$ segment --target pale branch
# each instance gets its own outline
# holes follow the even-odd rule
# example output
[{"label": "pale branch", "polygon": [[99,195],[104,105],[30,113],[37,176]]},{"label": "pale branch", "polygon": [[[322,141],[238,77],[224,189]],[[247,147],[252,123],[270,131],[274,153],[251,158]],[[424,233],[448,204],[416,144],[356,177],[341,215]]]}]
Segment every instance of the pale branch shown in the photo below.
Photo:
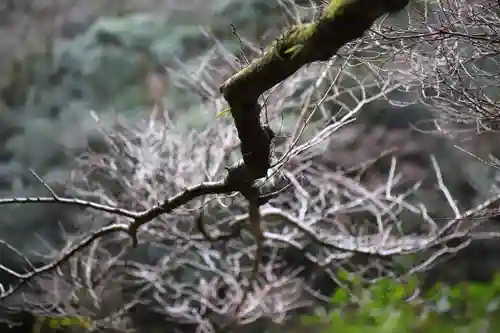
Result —
[{"label": "pale branch", "polygon": [[21,287],[34,278],[55,268],[67,260],[74,254],[93,243],[96,239],[100,238],[108,234],[121,231],[127,233],[132,240],[132,246],[136,247],[138,243],[137,236],[138,229],[143,225],[161,215],[168,213],[192,200],[197,197],[214,194],[227,194],[238,191],[247,192],[246,183],[242,177],[234,177],[235,174],[242,175],[241,171],[245,167],[241,164],[228,170],[228,175],[226,180],[218,182],[206,182],[190,187],[161,203],[143,211],[134,211],[116,207],[96,203],[80,199],[60,197],[53,192],[51,197],[35,197],[13,198],[0,199],[0,205],[13,204],[50,203],[75,206],[85,208],[90,208],[99,211],[129,218],[131,222],[127,224],[121,223],[115,223],[105,227],[97,229],[89,235],[78,242],[67,250],[62,252],[58,259],[25,274],[16,274],[20,280],[15,286],[0,294],[0,299],[8,297]]},{"label": "pale branch", "polygon": [[[215,236],[211,235],[207,229],[203,218],[204,214],[203,209],[202,211],[196,220],[196,225],[199,231],[202,235],[202,239],[196,239],[196,237],[193,237],[193,240],[207,240],[211,242],[226,241],[240,236],[242,230],[244,226],[243,223],[237,223],[232,231],[228,233],[219,234]],[[240,222],[242,221],[237,221]]]},{"label": "pale branch", "polygon": [[80,207],[88,209],[88,208],[103,212],[125,217],[132,219],[136,219],[140,213],[108,205],[99,204],[94,202],[76,198],[62,197],[56,196],[58,197],[20,197],[4,198],[0,199],[0,205],[27,204],[34,204],[38,203],[45,204],[56,204]]},{"label": "pale branch", "polygon": [[260,106],[257,101],[260,95],[288,77],[308,63],[327,60],[345,44],[363,35],[376,19],[385,14],[400,11],[408,4],[408,0],[331,0],[317,21],[290,27],[283,35],[270,46],[264,55],[236,74],[221,86],[220,91],[229,104],[240,139],[244,162],[229,169],[227,178],[220,182],[203,183],[189,188],[157,205],[143,211],[134,211],[79,199],[60,197],[51,190],[52,197],[33,197],[1,199],[0,204],[55,203],[89,208],[128,218],[132,220],[129,224],[117,223],[97,230],[60,255],[59,259],[26,274],[19,274],[20,282],[14,287],[0,296],[4,298],[36,276],[55,268],[76,252],[91,244],[95,239],[117,231],[124,231],[131,237],[133,247],[137,246],[137,231],[144,224],[163,214],[167,213],[199,196],[214,194],[228,194],[232,192],[240,192],[248,201],[250,205],[257,208],[268,199],[259,200],[259,191],[254,185],[254,181],[267,175],[270,165],[270,145],[274,135],[270,128],[260,124]]},{"label": "pale branch", "polygon": [[0,199],[0,205],[15,204],[49,203],[75,206],[85,208],[90,208],[95,210],[129,218],[133,221],[128,225],[126,230],[132,239],[134,248],[137,244],[137,232],[139,227],[146,223],[163,214],[169,213],[173,210],[187,203],[197,197],[205,195],[218,194],[226,194],[240,190],[238,184],[232,181],[206,182],[190,187],[166,200],[162,203],[142,211],[134,211],[108,205],[100,204],[82,199],[62,197],[56,195],[51,197],[19,197]]},{"label": "pale branch", "polygon": [[76,253],[91,244],[97,239],[105,236],[111,233],[122,232],[129,233],[129,225],[120,223],[116,223],[111,225],[100,228],[96,230],[72,246],[67,251],[62,251],[58,259],[24,274],[16,274],[16,277],[19,278],[19,282],[0,294],[0,299],[4,299],[12,295],[13,293],[36,277],[48,272],[56,268],[65,262]]},{"label": "pale branch", "polygon": [[239,186],[230,180],[231,169],[226,180],[218,182],[207,182],[199,184],[189,188],[178,194],[166,200],[162,203],[146,210],[138,214],[138,215],[130,225],[129,229],[129,233],[132,238],[133,246],[137,246],[137,229],[146,223],[163,214],[169,213],[174,209],[181,206],[198,197],[206,195],[221,194],[228,194],[232,192],[240,191]]},{"label": "pale branch", "polygon": [[[137,233],[139,228],[162,214],[166,214],[198,197],[217,194],[229,194],[233,192],[239,192],[250,202],[257,206],[265,203],[276,195],[271,193],[261,197],[259,188],[254,186],[252,179],[244,163],[239,163],[227,169],[228,173],[225,180],[216,182],[206,182],[187,188],[183,191],[148,209],[141,211],[135,211],[75,198],[61,197],[51,190],[52,197],[25,197],[0,199],[0,205],[15,204],[22,204],[49,203],[73,206],[90,209],[128,218],[133,221],[126,223],[115,223],[96,230],[72,246],[68,250],[62,251],[58,259],[25,274],[15,274],[20,280],[15,286],[4,292],[0,293],[0,299],[8,297],[32,279],[57,267],[77,252],[92,244],[95,240],[115,232],[126,232],[132,240],[132,246],[136,248],[138,244]],[[238,236],[238,229],[232,233],[221,238]],[[204,233],[204,228],[200,227],[203,222],[199,221],[200,232]],[[213,240],[212,236],[207,239]],[[39,178],[44,185],[46,184]]]},{"label": "pale branch", "polygon": [[342,46],[362,36],[378,18],[386,14],[396,13],[404,9],[408,4],[410,0],[330,0],[323,10],[321,15],[316,21],[292,26],[270,45],[265,53],[230,78],[220,87],[220,91],[229,105],[241,143],[241,150],[244,161],[254,179],[265,177],[270,167],[270,128],[261,125],[260,118],[261,106],[258,101],[261,95],[293,74],[303,66],[316,61],[326,61],[336,54]]}]

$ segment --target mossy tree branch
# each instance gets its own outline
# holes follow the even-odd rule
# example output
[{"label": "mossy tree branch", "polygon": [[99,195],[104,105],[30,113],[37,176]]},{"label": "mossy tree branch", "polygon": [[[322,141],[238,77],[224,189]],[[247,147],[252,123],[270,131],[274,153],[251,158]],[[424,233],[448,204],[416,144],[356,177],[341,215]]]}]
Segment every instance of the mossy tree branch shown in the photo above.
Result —
[{"label": "mossy tree branch", "polygon": [[366,30],[370,28],[376,19],[386,14],[399,12],[408,5],[409,0],[330,0],[317,21],[293,26],[289,28],[276,40],[268,47],[265,54],[227,80],[219,89],[229,105],[241,143],[243,158],[251,179],[265,177],[270,166],[270,152],[271,132],[266,126],[262,126],[260,122],[261,105],[257,101],[263,93],[290,76],[306,64],[317,61],[325,61],[332,57],[343,45],[362,36]]}]

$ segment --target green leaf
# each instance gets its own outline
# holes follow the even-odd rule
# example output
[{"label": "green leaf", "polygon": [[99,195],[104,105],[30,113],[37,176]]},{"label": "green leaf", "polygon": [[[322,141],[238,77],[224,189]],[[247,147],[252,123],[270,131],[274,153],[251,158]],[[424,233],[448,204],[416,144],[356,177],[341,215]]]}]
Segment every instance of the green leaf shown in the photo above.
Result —
[{"label": "green leaf", "polygon": [[328,331],[326,332],[336,332],[343,331],[351,325],[347,324],[345,318],[343,318],[342,314],[336,311],[335,311],[330,314],[330,327]]},{"label": "green leaf", "polygon": [[64,317],[60,319],[60,324],[61,326],[65,326],[67,327],[72,326],[72,318],[70,317]]},{"label": "green leaf", "polygon": [[60,322],[58,318],[50,318],[49,321],[49,327],[53,329],[59,328],[60,326]]},{"label": "green leaf", "polygon": [[217,120],[218,119],[223,116],[229,115],[231,114],[231,110],[230,107],[227,107],[225,108],[220,112],[216,115]]},{"label": "green leaf", "polygon": [[346,304],[349,300],[349,291],[345,288],[338,288],[331,299],[331,302],[334,304]]},{"label": "green leaf", "polygon": [[292,59],[303,49],[303,45],[301,44],[297,44],[284,51],[284,54],[290,55],[291,53],[290,59]]},{"label": "green leaf", "polygon": [[322,323],[322,318],[316,315],[308,315],[306,316],[302,316],[300,319],[301,324],[306,326],[311,325],[317,325],[321,323]]},{"label": "green leaf", "polygon": [[90,329],[92,328],[91,320],[89,318],[78,316],[77,319],[78,325],[83,328]]},{"label": "green leaf", "polygon": [[338,278],[343,282],[351,282],[352,278],[352,274],[347,271],[348,270],[340,269],[337,273]]}]

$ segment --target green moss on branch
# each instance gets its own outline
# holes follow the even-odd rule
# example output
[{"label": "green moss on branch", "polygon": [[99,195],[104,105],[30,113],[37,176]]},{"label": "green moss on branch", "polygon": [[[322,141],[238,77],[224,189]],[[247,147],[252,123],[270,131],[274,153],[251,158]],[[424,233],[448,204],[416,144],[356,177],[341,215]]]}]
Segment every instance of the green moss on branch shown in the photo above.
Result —
[{"label": "green moss on branch", "polygon": [[231,77],[221,86],[220,90],[230,107],[240,139],[244,162],[253,173],[253,177],[257,178],[265,176],[269,167],[270,144],[269,131],[264,129],[260,123],[260,113],[261,107],[257,101],[260,95],[293,74],[303,66],[311,62],[328,60],[345,44],[362,36],[366,30],[370,28],[376,19],[387,13],[395,13],[405,8],[410,0],[332,0],[325,8],[317,21],[293,26],[289,28],[275,41],[269,46],[264,55],[254,61],[248,66]]}]

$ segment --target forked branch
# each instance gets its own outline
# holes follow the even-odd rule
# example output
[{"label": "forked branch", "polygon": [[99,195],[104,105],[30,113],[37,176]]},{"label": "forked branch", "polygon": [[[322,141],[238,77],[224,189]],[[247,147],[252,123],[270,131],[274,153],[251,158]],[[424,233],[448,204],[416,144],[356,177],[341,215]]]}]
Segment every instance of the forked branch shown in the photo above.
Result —
[{"label": "forked branch", "polygon": [[[139,228],[162,214],[167,214],[197,197],[213,194],[227,194],[239,191],[248,201],[250,206],[256,209],[267,200],[259,199],[259,194],[254,184],[255,180],[266,176],[270,167],[270,147],[273,134],[269,127],[260,125],[260,107],[258,100],[261,94],[287,78],[308,63],[327,60],[337,52],[343,45],[361,36],[373,24],[375,20],[385,14],[397,12],[405,8],[410,0],[331,0],[324,9],[319,19],[314,22],[291,26],[273,43],[269,46],[265,54],[234,75],[221,86],[220,90],[229,105],[241,143],[243,162],[229,169],[228,176],[224,181],[202,183],[189,188],[157,205],[142,211],[133,211],[78,199],[60,197],[51,191],[52,196],[39,198],[32,197],[4,199],[0,200],[0,205],[5,204],[51,203],[83,207],[129,218],[130,223],[117,223],[98,229],[60,255],[58,259],[29,273],[17,275],[21,282],[0,295],[0,299],[8,296],[36,276],[53,269],[98,238],[114,232],[125,232],[131,237],[133,246],[138,246],[137,233]],[[258,242],[262,243],[262,230],[254,233]]]},{"label": "forked branch", "polygon": [[330,0],[317,21],[293,26],[289,28],[276,40],[268,48],[264,55],[256,59],[248,66],[244,68],[230,78],[220,87],[220,91],[228,103],[238,131],[243,159],[255,179],[265,177],[270,167],[270,143],[269,132],[260,124],[260,116],[261,106],[258,101],[259,97],[265,92],[286,79],[293,74],[303,66],[316,61],[325,61],[332,57],[344,45],[362,36],[366,30],[370,28],[376,19],[386,14],[399,12],[408,5],[409,0]]},{"label": "forked branch", "polygon": [[[20,280],[17,284],[0,294],[0,299],[5,298],[11,295],[18,289],[35,277],[50,271],[69,259],[72,255],[90,245],[97,239],[116,232],[124,232],[128,234],[132,241],[132,247],[138,246],[137,232],[140,227],[161,215],[166,214],[196,198],[202,196],[218,194],[227,194],[238,191],[246,195],[251,187],[244,176],[246,173],[244,164],[240,164],[228,169],[228,175],[224,181],[214,182],[206,182],[190,187],[159,204],[142,211],[134,211],[116,207],[96,203],[80,199],[61,197],[51,190],[52,197],[28,197],[0,199],[0,205],[13,204],[33,204],[37,203],[50,204],[57,204],[75,206],[99,211],[125,217],[131,220],[129,223],[115,223],[105,227],[99,228],[66,250],[61,253],[58,259],[25,274],[17,274],[16,277]],[[268,201],[271,197],[266,197]]]}]

